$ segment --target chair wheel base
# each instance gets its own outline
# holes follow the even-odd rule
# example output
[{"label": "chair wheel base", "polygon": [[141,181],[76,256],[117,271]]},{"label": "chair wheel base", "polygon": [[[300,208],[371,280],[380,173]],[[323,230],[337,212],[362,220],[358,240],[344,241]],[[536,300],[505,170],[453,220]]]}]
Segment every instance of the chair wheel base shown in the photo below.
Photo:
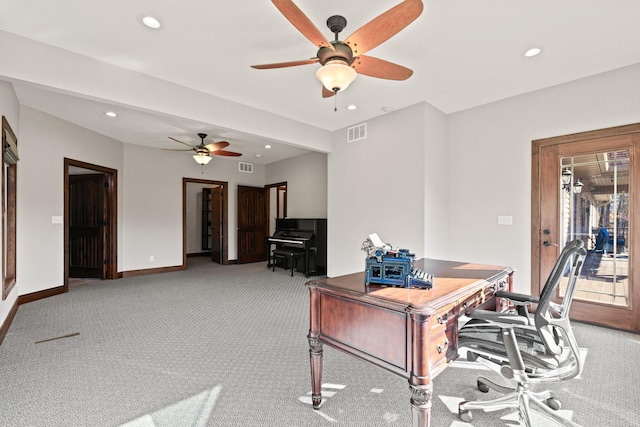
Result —
[{"label": "chair wheel base", "polygon": [[[473,418],[472,414],[470,410],[459,410],[459,412],[458,416],[460,420],[467,423],[471,423]],[[461,402],[464,403],[466,402]]]},{"label": "chair wheel base", "polygon": [[561,408],[561,402],[555,398],[551,397],[552,398],[548,398],[546,401],[547,406],[553,410],[557,411],[558,410]]}]

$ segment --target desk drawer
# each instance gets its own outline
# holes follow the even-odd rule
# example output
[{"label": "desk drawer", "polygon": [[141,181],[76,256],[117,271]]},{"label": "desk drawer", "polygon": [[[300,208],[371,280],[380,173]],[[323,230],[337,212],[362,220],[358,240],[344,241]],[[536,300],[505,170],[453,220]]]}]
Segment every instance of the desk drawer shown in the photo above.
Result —
[{"label": "desk drawer", "polygon": [[432,330],[431,334],[436,334],[445,331],[451,323],[455,320],[456,314],[456,310],[457,304],[453,303],[447,306],[440,309],[437,312],[432,318],[433,318],[431,325]]},{"label": "desk drawer", "polygon": [[461,301],[458,314],[463,315],[471,311],[485,303],[489,299],[492,297],[495,291],[493,291],[493,286],[487,287],[477,291],[469,297]]},{"label": "desk drawer", "polygon": [[430,357],[432,367],[437,365],[444,361],[454,360],[457,356],[457,317],[456,312],[457,304],[453,303],[440,309],[433,317],[434,321],[432,323]]},{"label": "desk drawer", "polygon": [[429,350],[430,370],[444,363],[454,360],[457,356],[456,333],[453,326],[447,329],[444,333],[435,335],[431,337]]},{"label": "desk drawer", "polygon": [[509,282],[507,276],[500,278],[472,295],[461,302],[459,308],[459,315],[462,315],[474,309],[479,308],[493,310],[497,307],[499,311],[504,303],[500,301],[493,301],[492,299],[498,290],[509,290]]},{"label": "desk drawer", "polygon": [[[511,291],[509,284],[509,280],[508,277],[503,277],[497,281],[496,290],[505,291]],[[495,306],[496,311],[507,311],[510,309],[509,304],[507,299],[503,298],[497,298],[496,301],[496,308]]]}]

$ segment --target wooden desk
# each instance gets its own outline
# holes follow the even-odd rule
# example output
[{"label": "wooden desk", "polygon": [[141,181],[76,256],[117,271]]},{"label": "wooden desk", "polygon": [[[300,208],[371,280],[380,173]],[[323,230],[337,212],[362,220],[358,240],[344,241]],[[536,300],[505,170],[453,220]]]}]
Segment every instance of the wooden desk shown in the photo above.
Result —
[{"label": "wooden desk", "polygon": [[310,327],[309,336],[313,408],[318,409],[321,403],[322,352],[324,344],[386,369],[409,380],[413,426],[429,427],[433,379],[457,357],[457,343],[458,317],[467,310],[480,306],[493,309],[505,302],[495,300],[494,293],[498,290],[512,290],[512,272],[511,268],[426,259],[421,259],[414,262],[416,267],[435,275],[433,288],[428,290],[397,288],[377,288],[365,293],[364,272],[307,283],[310,293]]}]

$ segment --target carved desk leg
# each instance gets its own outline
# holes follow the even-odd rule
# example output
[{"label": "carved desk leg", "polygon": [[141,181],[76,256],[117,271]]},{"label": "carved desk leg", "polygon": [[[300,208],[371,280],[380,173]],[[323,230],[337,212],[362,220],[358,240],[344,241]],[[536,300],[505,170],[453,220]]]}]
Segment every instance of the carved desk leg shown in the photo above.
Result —
[{"label": "carved desk leg", "polygon": [[430,423],[430,412],[432,404],[431,400],[432,396],[432,384],[430,383],[422,386],[418,386],[410,383],[411,395],[412,426],[415,427],[429,427]]},{"label": "carved desk leg", "polygon": [[308,337],[310,348],[310,360],[312,383],[312,401],[314,409],[319,409],[322,402],[321,388],[322,376],[322,365],[323,347],[322,342],[318,339],[310,336]]}]

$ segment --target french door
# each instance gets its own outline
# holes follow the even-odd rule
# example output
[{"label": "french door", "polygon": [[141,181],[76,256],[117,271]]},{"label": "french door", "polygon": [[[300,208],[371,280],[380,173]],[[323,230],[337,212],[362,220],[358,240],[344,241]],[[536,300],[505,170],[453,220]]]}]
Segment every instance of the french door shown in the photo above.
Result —
[{"label": "french door", "polygon": [[532,208],[532,294],[539,293],[563,246],[571,240],[582,239],[587,249],[587,254],[572,305],[571,318],[617,328],[640,332],[640,291],[634,289],[634,283],[640,283],[637,250],[640,246],[639,232],[640,218],[636,219],[640,210],[640,163],[637,157],[640,153],[640,124],[533,141]]}]

